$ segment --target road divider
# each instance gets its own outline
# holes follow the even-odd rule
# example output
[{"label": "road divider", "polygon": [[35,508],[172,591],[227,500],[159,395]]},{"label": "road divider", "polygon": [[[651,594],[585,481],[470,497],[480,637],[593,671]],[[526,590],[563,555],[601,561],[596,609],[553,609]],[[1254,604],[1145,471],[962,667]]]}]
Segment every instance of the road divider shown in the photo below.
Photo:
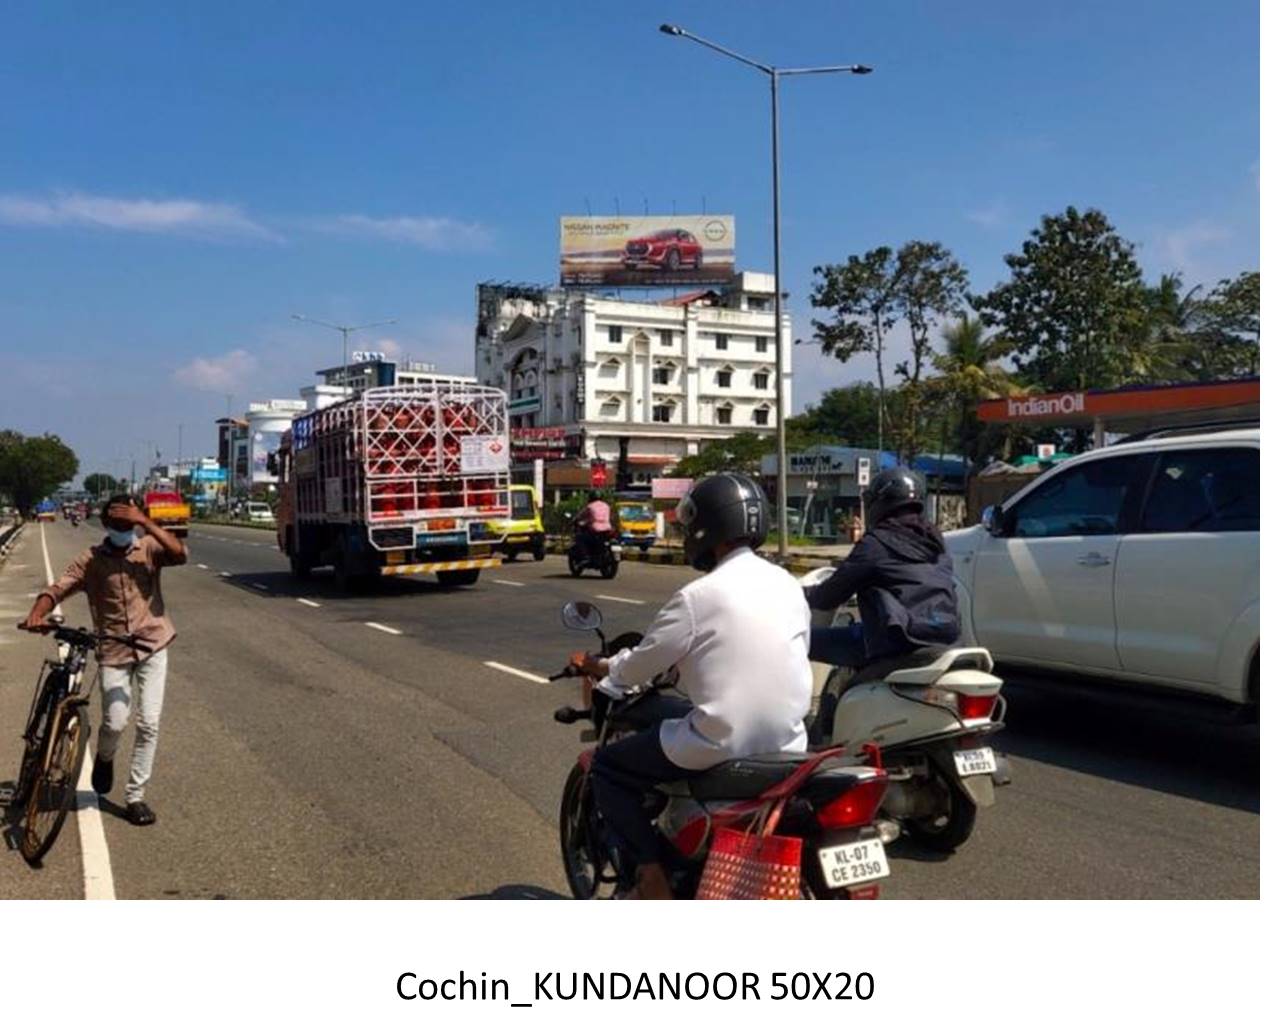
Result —
[{"label": "road divider", "polygon": [[540,684],[548,684],[549,680],[536,674],[494,661],[485,661],[484,665],[495,670],[524,679],[528,681]]}]

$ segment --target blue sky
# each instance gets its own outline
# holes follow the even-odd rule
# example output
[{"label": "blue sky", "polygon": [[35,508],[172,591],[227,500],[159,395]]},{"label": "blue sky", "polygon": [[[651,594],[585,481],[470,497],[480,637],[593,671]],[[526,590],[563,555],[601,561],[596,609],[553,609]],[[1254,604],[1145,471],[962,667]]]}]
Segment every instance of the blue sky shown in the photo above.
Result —
[{"label": "blue sky", "polygon": [[[1069,205],[1101,207],[1138,250],[1148,277],[1180,269],[1192,285],[1258,267],[1258,6],[1250,0],[1031,4],[1010,2],[560,3],[55,3],[6,4],[0,70],[0,427],[62,433],[90,469],[121,470],[156,444],[170,458],[182,423],[186,453],[209,452],[224,401],[288,397],[340,354],[337,334],[288,320],[293,311],[348,324],[395,317],[399,321],[357,343],[434,361],[450,371],[471,370],[475,284],[482,279],[554,280],[559,215],[613,210],[735,213],[740,266],[770,269],[767,89],[762,76],[655,29],[670,20],[775,64],[868,63],[874,75],[793,80],[783,86],[784,272],[798,334],[807,337],[812,266],[915,237],[943,241],[968,266],[975,289],[989,288],[1040,215]],[[828,362],[807,346],[797,353],[796,409],[837,383],[873,376],[872,361]]]}]

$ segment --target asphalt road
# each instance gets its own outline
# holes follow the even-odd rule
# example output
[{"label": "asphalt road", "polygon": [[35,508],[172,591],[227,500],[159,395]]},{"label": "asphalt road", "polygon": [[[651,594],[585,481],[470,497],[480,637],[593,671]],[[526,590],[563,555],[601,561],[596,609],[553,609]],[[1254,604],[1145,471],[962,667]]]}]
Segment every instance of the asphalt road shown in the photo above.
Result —
[{"label": "asphalt road", "polygon": [[[520,563],[487,572],[474,588],[442,590],[427,577],[385,580],[373,595],[339,595],[322,572],[302,584],[292,580],[269,532],[200,525],[190,537],[191,564],[164,574],[165,592],[176,629],[156,772],[148,799],[160,817],[154,828],[132,829],[108,800],[103,818],[118,897],[382,897],[553,896],[565,891],[557,852],[556,813],[560,788],[578,750],[577,731],[551,722],[553,708],[574,699],[574,684],[545,685],[487,662],[539,677],[559,668],[568,652],[591,642],[559,624],[559,607],[574,596],[597,600],[611,632],[644,627],[661,602],[690,575],[679,568],[628,563],[615,581],[568,578],[559,559]],[[1203,723],[1101,693],[1058,694],[1011,685],[1008,729],[998,741],[1012,757],[1014,782],[981,817],[971,842],[946,859],[890,845],[893,869],[884,897],[945,898],[1257,897],[1259,882],[1259,729]],[[0,738],[0,777],[17,768],[16,728],[44,645],[10,630],[43,578],[37,536],[26,536],[0,581],[0,723],[15,736]],[[42,872],[30,872],[12,850],[0,857],[0,896],[76,896],[78,844],[69,829]],[[101,528],[54,523],[47,532],[55,570],[100,534]],[[81,599],[67,608],[71,622],[87,618]]]}]

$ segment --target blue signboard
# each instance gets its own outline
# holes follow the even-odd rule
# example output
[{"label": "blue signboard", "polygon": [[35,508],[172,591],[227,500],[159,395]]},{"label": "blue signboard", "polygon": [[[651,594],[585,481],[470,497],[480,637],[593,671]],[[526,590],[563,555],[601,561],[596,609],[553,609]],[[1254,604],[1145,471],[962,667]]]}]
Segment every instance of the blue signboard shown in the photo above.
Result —
[{"label": "blue signboard", "polygon": [[223,482],[227,480],[227,469],[223,468],[206,468],[202,469],[196,469],[192,471],[190,476],[193,481],[219,482]]}]

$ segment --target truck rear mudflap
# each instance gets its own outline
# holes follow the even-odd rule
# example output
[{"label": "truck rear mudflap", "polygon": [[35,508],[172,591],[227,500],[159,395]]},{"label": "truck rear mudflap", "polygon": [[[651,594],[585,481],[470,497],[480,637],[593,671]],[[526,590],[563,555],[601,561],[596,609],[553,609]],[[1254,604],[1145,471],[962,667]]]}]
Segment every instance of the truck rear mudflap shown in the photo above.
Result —
[{"label": "truck rear mudflap", "polygon": [[501,559],[493,557],[456,560],[383,565],[380,570],[383,575],[407,575],[459,571],[500,567]]}]

